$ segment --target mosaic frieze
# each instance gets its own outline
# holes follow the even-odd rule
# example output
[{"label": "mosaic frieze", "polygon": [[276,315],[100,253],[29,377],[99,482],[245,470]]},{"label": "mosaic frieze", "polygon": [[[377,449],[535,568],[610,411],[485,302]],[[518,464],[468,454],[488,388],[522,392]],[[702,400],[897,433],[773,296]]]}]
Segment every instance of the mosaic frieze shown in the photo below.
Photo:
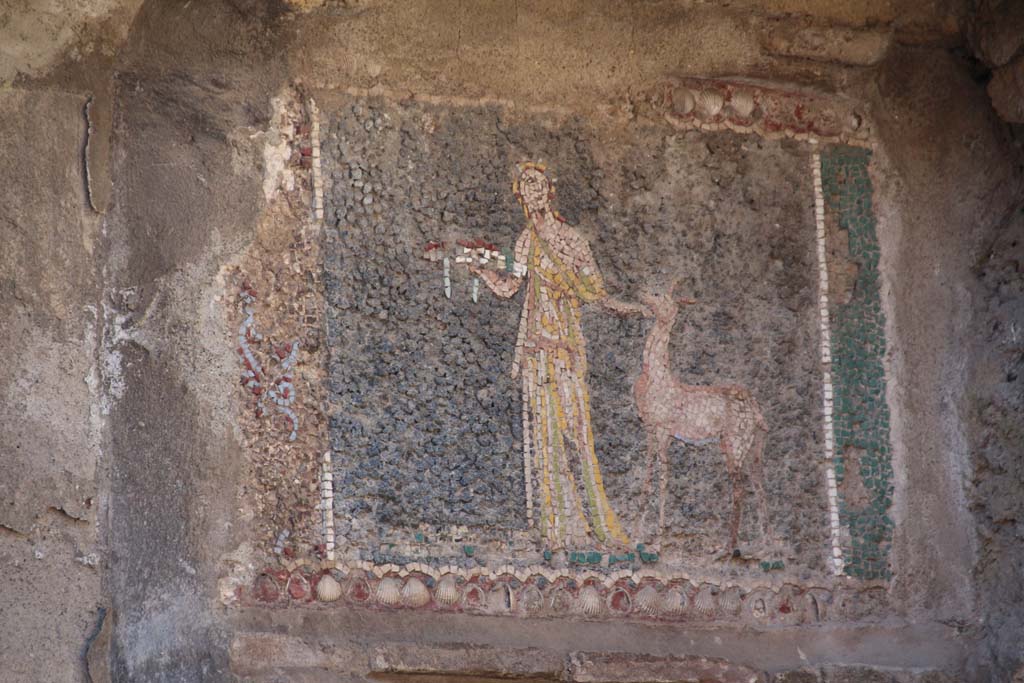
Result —
[{"label": "mosaic frieze", "polygon": [[246,603],[278,607],[293,607],[330,602],[343,606],[394,610],[427,609],[435,612],[596,619],[624,617],[655,622],[682,622],[715,623],[741,619],[752,624],[787,626],[874,619],[885,612],[886,590],[880,586],[806,587],[781,582],[755,587],[698,583],[682,578],[666,580],[649,571],[639,571],[630,577],[550,571],[526,575],[501,570],[490,572],[483,568],[466,576],[447,571],[395,570],[385,566],[372,570],[326,570],[299,562],[291,567],[270,568],[258,575],[245,597]]},{"label": "mosaic frieze", "polygon": [[794,139],[813,143],[832,142],[860,145],[868,144],[870,132],[868,123],[859,107],[850,101],[756,83],[700,78],[684,78],[670,81],[651,91],[641,103],[659,113],[674,127],[708,131],[729,130],[744,134],[753,133],[771,139]]}]

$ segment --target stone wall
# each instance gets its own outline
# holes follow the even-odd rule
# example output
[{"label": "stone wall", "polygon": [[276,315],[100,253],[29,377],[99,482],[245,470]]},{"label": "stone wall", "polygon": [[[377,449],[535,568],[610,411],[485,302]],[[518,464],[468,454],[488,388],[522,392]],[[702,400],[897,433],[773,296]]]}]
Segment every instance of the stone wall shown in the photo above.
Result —
[{"label": "stone wall", "polygon": [[[3,470],[10,471],[2,533],[16,575],[3,592],[5,667],[18,680],[438,680],[450,676],[536,680],[1009,680],[1019,663],[1019,449],[1014,417],[1019,410],[1019,150],[952,47],[998,44],[970,27],[999,25],[962,4],[743,3],[724,8],[673,3],[489,3],[480,7],[368,0],[353,2],[253,3],[102,3],[78,20],[127,27],[100,45],[24,40],[0,75],[21,74],[0,98],[9,161],[3,209],[4,350],[10,358]],[[462,240],[497,278],[532,272],[515,247],[526,224],[512,186],[526,162],[543,160],[568,231],[579,309],[587,372],[526,391],[512,373],[526,291],[499,298],[466,270]],[[749,417],[752,397],[765,422],[763,464],[770,539],[760,530],[756,486],[748,466],[731,479],[721,447],[701,434],[669,434],[663,534],[655,523],[662,474],[645,438],[667,404],[636,399],[632,387],[644,374],[644,344],[678,305],[665,357],[679,383],[743,386],[723,393]],[[575,468],[583,525],[564,537],[543,527],[545,475],[570,477],[524,455],[524,425],[540,424],[528,401],[549,384],[587,392],[598,477]],[[566,436],[537,444],[540,453],[575,452],[570,469],[589,462],[577,428],[560,425]],[[56,620],[60,628],[45,663],[29,654]],[[729,536],[733,499],[745,492],[736,544]],[[44,595],[44,612],[24,596]]]},{"label": "stone wall", "polygon": [[978,59],[991,70],[988,91],[996,110],[1003,119],[1016,123],[1024,122],[1024,57],[1021,52],[1024,45],[1024,11],[1018,3],[992,0],[980,1],[968,24],[969,43]]}]

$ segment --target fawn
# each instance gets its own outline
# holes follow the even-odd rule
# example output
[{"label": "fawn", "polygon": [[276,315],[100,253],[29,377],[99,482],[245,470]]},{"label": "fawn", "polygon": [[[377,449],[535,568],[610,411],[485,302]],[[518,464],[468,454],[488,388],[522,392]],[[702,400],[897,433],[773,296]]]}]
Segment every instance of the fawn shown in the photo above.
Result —
[{"label": "fawn", "polygon": [[[756,400],[745,387],[734,385],[691,385],[682,383],[672,373],[669,356],[669,338],[681,304],[693,304],[694,300],[674,299],[675,284],[669,294],[640,294],[640,301],[649,308],[655,321],[646,339],[643,356],[643,370],[634,385],[634,397],[647,437],[645,494],[650,492],[655,458],[660,464],[659,508],[657,535],[659,539],[665,528],[665,509],[668,474],[668,447],[672,438],[696,445],[718,441],[732,486],[732,514],[729,540],[731,549],[736,549],[745,488],[742,481],[742,472],[747,471],[757,499],[759,518],[763,536],[767,539],[770,534],[763,478],[762,455],[768,430]],[[638,535],[649,506],[648,502],[638,522]]]}]

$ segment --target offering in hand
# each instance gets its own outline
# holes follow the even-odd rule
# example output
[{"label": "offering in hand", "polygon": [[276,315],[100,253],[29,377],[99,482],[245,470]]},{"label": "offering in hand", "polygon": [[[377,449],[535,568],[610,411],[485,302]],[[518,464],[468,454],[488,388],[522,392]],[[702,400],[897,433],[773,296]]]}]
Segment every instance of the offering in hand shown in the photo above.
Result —
[{"label": "offering in hand", "polygon": [[496,246],[482,239],[464,239],[456,241],[456,248],[449,253],[445,242],[433,241],[427,243],[423,251],[423,258],[432,261],[442,261],[446,258],[451,259],[454,263],[486,267],[498,270],[507,270],[511,271],[512,253],[510,249],[499,250]]},{"label": "offering in hand", "polygon": [[[443,265],[443,278],[446,297],[451,298],[451,264],[465,264],[470,270],[487,269],[508,272],[516,272],[512,250],[508,248],[499,249],[494,245],[482,239],[457,239],[455,248],[449,252],[445,243],[441,241],[430,241],[425,245],[422,255],[426,260],[433,262],[441,261]],[[472,299],[476,303],[479,293],[479,279],[474,277],[472,281]]]}]

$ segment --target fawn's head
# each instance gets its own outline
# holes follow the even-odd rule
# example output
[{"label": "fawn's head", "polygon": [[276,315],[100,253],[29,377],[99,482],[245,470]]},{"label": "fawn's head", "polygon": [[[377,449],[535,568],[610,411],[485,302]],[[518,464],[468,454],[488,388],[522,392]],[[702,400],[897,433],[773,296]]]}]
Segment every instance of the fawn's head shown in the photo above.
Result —
[{"label": "fawn's head", "polygon": [[658,320],[662,320],[675,318],[678,313],[680,305],[696,304],[696,300],[688,298],[677,297],[676,293],[679,287],[680,281],[676,280],[667,292],[659,292],[643,291],[638,295],[639,301],[649,308],[654,318]]}]

